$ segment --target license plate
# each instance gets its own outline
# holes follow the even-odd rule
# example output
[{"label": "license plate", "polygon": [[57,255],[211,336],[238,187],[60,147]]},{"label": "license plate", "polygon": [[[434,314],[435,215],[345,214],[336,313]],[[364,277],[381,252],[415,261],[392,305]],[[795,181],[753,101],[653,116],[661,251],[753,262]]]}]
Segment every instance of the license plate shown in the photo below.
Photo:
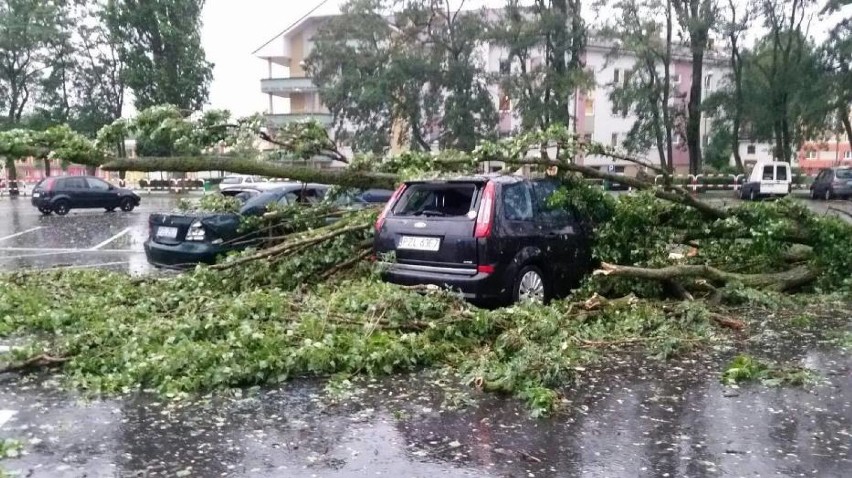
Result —
[{"label": "license plate", "polygon": [[168,238],[172,239],[177,238],[178,228],[174,227],[158,227],[156,234],[157,237]]},{"label": "license plate", "polygon": [[36,192],[35,191],[31,196],[35,198],[40,197],[40,193]]},{"label": "license plate", "polygon": [[402,236],[397,249],[402,249],[426,251],[438,251],[440,246],[440,239],[432,237],[406,236]]}]

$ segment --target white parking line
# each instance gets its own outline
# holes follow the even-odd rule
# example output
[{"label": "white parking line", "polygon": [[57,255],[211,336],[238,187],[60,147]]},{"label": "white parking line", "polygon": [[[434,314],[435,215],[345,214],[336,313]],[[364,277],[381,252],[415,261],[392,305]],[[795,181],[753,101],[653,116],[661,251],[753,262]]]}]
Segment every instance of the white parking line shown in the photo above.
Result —
[{"label": "white parking line", "polygon": [[16,414],[17,414],[17,411],[13,410],[0,410],[0,429],[7,422]]},{"label": "white parking line", "polygon": [[[31,252],[42,253],[37,255],[69,254],[76,253],[140,253],[144,251],[141,249],[137,250],[133,249],[99,249],[95,250],[91,249],[43,248],[6,248],[0,247],[0,252],[13,252],[22,253]],[[15,256],[0,256],[0,260],[12,258],[15,258]],[[27,257],[25,256],[16,256],[18,257]]]},{"label": "white parking line", "polygon": [[117,234],[97,245],[89,249],[92,250],[97,250],[106,245],[114,241],[120,237],[128,233],[132,228],[128,227],[123,230]]},{"label": "white parking line", "polygon": [[0,238],[0,241],[13,238],[38,230],[42,228],[42,226],[38,226],[30,229],[13,234]]}]

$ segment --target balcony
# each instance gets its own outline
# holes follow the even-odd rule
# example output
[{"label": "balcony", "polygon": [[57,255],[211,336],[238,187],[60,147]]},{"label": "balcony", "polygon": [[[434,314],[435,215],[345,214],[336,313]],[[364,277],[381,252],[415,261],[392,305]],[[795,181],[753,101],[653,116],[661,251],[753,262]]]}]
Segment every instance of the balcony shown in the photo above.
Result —
[{"label": "balcony", "polygon": [[271,126],[278,127],[295,122],[301,122],[313,120],[316,121],[325,127],[330,127],[334,119],[330,113],[291,113],[289,114],[277,114],[265,115]]},{"label": "balcony", "polygon": [[261,80],[261,91],[265,94],[272,94],[277,96],[288,97],[294,93],[304,93],[317,91],[317,87],[315,86],[310,78],[298,77],[292,78],[274,78]]}]

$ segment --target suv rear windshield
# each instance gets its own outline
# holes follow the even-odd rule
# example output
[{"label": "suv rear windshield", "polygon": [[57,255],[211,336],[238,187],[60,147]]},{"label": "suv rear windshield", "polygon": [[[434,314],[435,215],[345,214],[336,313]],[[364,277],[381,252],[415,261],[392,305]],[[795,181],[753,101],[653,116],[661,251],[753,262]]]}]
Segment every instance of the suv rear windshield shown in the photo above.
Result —
[{"label": "suv rear windshield", "polygon": [[473,208],[478,185],[474,183],[447,183],[445,184],[413,184],[408,186],[394,209],[394,215],[401,216],[426,216],[451,217],[468,216],[471,220],[474,216],[468,214]]},{"label": "suv rear windshield", "polygon": [[835,175],[837,179],[852,179],[852,169],[840,169],[836,170]]}]

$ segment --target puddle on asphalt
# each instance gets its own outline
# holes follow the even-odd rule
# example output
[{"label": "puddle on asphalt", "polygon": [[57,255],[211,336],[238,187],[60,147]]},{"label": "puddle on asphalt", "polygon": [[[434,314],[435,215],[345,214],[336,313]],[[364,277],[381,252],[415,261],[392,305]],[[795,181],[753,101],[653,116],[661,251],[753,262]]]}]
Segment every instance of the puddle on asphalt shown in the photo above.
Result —
[{"label": "puddle on asphalt", "polygon": [[1,381],[0,409],[18,411],[0,431],[0,437],[24,440],[26,455],[1,463],[4,468],[32,477],[123,476],[232,476],[237,477],[310,476],[533,476],[677,477],[682,476],[849,476],[852,415],[852,356],[836,348],[787,348],[784,355],[820,372],[821,383],[803,388],[769,388],[758,385],[732,389],[719,383],[719,371],[730,353],[718,358],[685,358],[664,363],[632,360],[607,365],[606,370],[591,370],[580,386],[565,392],[565,411],[548,419],[532,419],[521,402],[454,386],[458,379],[432,372],[359,382],[349,393],[329,395],[318,380],[293,381],[275,390],[244,391],[245,397],[216,397],[183,406],[142,396],[120,400],[84,401],[60,390],[57,379],[5,378]]}]

